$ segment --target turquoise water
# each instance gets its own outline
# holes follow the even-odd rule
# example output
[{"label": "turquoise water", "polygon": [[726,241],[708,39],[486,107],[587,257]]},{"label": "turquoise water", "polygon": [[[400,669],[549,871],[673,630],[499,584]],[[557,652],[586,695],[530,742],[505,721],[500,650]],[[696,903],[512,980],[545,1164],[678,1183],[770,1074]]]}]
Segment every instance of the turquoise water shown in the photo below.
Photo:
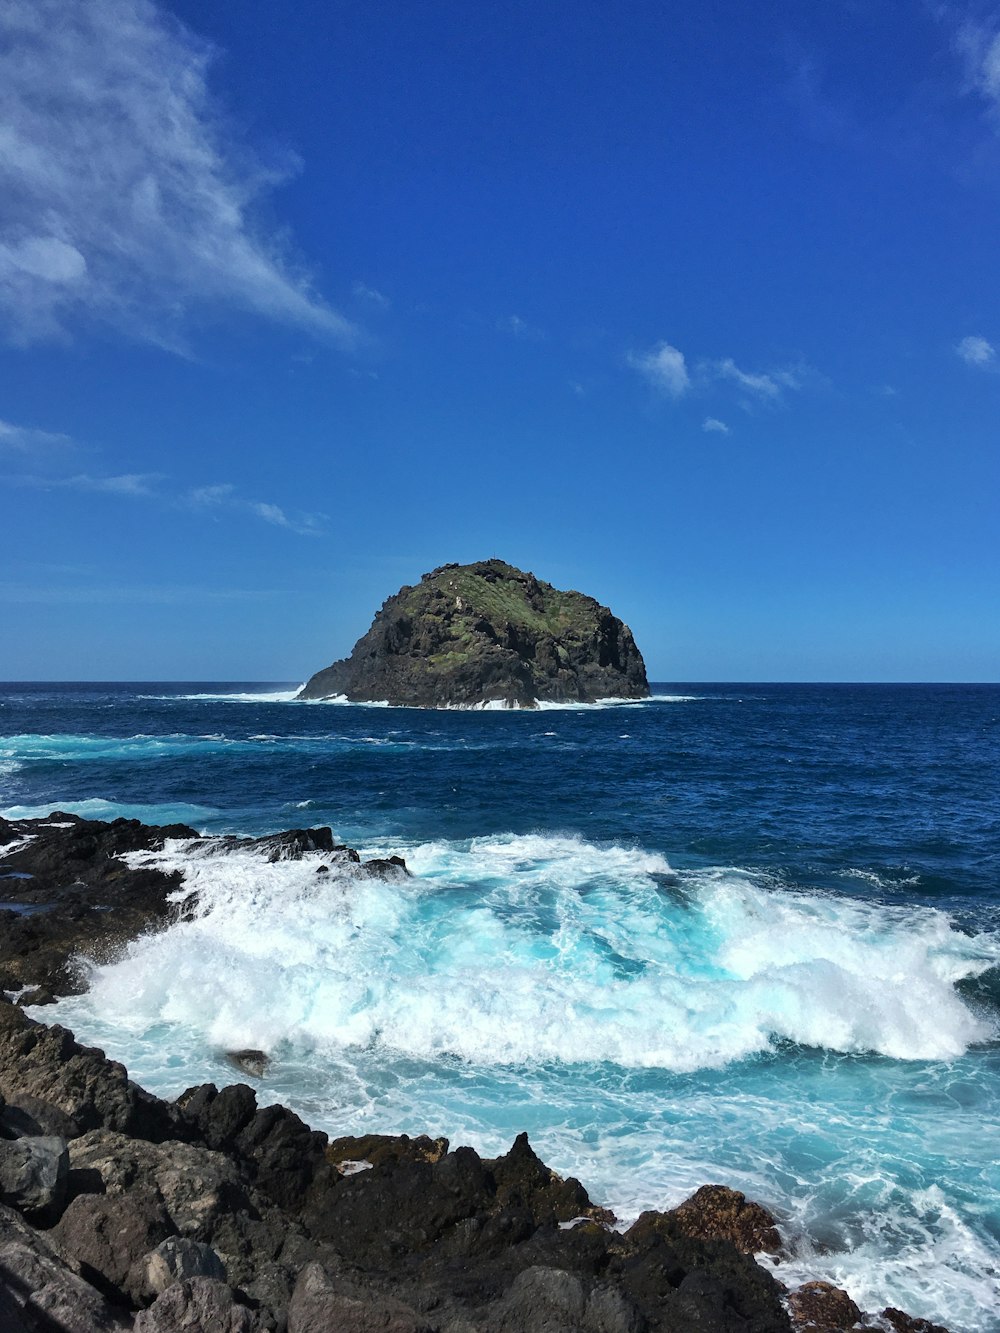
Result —
[{"label": "turquoise water", "polygon": [[168,1095],[202,1079],[229,1080],[225,1049],[262,1046],[275,1057],[262,1097],[283,1100],[328,1131],[428,1131],[496,1153],[523,1129],[554,1168],[576,1174],[626,1221],[643,1208],[670,1206],[707,1180],[733,1184],[776,1210],[797,1250],[784,1278],[830,1277],[870,1310],[890,1302],[963,1331],[995,1328],[1000,1283],[999,1014],[1000,687],[661,686],[646,704],[517,713],[445,713],[291,702],[287,686],[5,686],[0,693],[0,801],[9,815],[68,809],[101,818],[122,814],[227,833],[323,823],[367,854],[403,853],[414,877],[390,884],[316,873],[317,858],[271,866],[247,853],[196,853],[178,843],[155,860],[184,869],[194,919],[134,945],[116,965],[93,969],[90,993],[60,1005],[56,1016],[121,1059],[145,1085]]}]

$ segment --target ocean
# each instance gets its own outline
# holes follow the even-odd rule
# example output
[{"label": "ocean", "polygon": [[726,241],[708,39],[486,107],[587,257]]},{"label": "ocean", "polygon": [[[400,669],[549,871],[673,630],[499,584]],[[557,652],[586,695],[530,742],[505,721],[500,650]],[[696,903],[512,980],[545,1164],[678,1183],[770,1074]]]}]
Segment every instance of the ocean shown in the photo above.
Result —
[{"label": "ocean", "polygon": [[184,869],[192,918],[133,944],[116,963],[89,966],[89,992],[36,1012],[121,1060],[142,1085],[169,1097],[200,1081],[233,1082],[227,1049],[261,1047],[273,1057],[258,1098],[283,1102],[329,1133],[428,1132],[496,1155],[523,1129],[549,1166],[576,1176],[626,1223],[644,1209],[672,1207],[704,1182],[731,1184],[774,1210],[795,1254],[778,1267],[786,1283],[825,1277],[872,1311],[891,1303],[962,1333],[1000,1328],[1000,686],[659,684],[648,702],[521,711],[437,712],[293,701],[294,685],[143,683],[0,686],[0,814],[25,818],[59,809],[106,820],[120,815],[218,833],[259,833],[325,824],[364,855],[402,854],[413,876],[390,882],[316,871],[321,855],[273,865],[239,848],[198,854],[172,844],[154,863]]}]

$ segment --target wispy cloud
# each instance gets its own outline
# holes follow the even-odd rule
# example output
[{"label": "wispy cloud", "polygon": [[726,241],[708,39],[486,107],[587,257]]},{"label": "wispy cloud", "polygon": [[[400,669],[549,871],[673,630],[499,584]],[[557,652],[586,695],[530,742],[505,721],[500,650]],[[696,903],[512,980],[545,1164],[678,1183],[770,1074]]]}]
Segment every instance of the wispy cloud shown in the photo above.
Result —
[{"label": "wispy cloud", "polygon": [[802,387],[799,373],[788,369],[765,372],[748,372],[737,366],[734,360],[730,357],[710,363],[710,368],[715,377],[733,382],[741,389],[758,401],[773,404],[779,402],[785,390],[796,390]]},{"label": "wispy cloud", "polygon": [[981,368],[992,366],[996,361],[997,353],[994,347],[986,338],[976,335],[964,337],[956,346],[955,350],[957,355],[968,365]]},{"label": "wispy cloud", "polygon": [[547,337],[543,330],[533,325],[516,313],[499,318],[497,322],[497,330],[519,340],[526,341],[544,341]]},{"label": "wispy cloud", "polygon": [[291,173],[291,161],[279,169],[264,165],[230,134],[207,88],[212,49],[149,0],[5,0],[0,9],[0,331],[17,344],[67,336],[82,322],[99,320],[139,338],[179,349],[188,317],[223,310],[240,310],[348,344],[358,336],[350,322],[323,301],[278,239],[254,219],[254,202]]},{"label": "wispy cloud", "polygon": [[959,25],[955,37],[955,46],[964,63],[968,89],[976,93],[995,110],[1000,109],[1000,32],[995,24],[969,19]]},{"label": "wispy cloud", "polygon": [[388,309],[391,304],[390,299],[380,291],[359,281],[354,284],[352,290],[355,297],[381,309]]},{"label": "wispy cloud", "polygon": [[0,419],[0,448],[27,454],[34,454],[54,447],[61,448],[72,445],[72,438],[65,434],[46,431],[31,427],[20,426]]},{"label": "wispy cloud", "polygon": [[627,355],[627,363],[641,374],[655,388],[673,398],[680,398],[688,391],[691,383],[684,354],[677,348],[666,342],[660,342],[650,349],[640,353],[632,352]]},{"label": "wispy cloud", "polygon": [[199,509],[227,509],[245,512],[273,526],[286,529],[299,535],[310,536],[323,535],[325,515],[311,513],[302,513],[291,515],[277,504],[243,499],[238,495],[236,487],[230,482],[194,488],[186,496],[188,504]]},{"label": "wispy cloud", "polygon": [[86,473],[67,476],[57,476],[17,475],[7,478],[13,484],[42,490],[63,489],[94,493],[104,493],[126,497],[149,498],[157,494],[157,485],[162,479],[162,474],[152,473],[138,473],[98,476]]},{"label": "wispy cloud", "polygon": [[710,433],[716,433],[724,435],[728,435],[732,432],[730,428],[724,421],[714,417],[707,417],[703,422],[701,428],[703,432]]}]

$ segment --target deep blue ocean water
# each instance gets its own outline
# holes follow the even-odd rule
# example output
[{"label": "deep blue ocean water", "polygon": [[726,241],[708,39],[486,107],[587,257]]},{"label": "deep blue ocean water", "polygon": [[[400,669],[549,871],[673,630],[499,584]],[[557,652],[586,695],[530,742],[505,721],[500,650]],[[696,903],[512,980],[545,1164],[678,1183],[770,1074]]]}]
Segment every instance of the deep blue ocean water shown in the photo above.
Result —
[{"label": "deep blue ocean water", "polygon": [[200,1080],[231,1081],[226,1049],[262,1046],[274,1056],[260,1099],[281,1099],[330,1132],[431,1132],[496,1153],[524,1128],[549,1165],[576,1175],[626,1222],[644,1208],[669,1206],[706,1181],[730,1183],[773,1208],[797,1248],[784,1280],[829,1277],[871,1310],[892,1303],[961,1331],[1000,1328],[1000,686],[664,685],[644,704],[515,712],[432,712],[290,701],[290,685],[2,685],[0,689],[0,808],[10,817],[66,810],[249,834],[324,823],[365,854],[402,853],[415,874],[397,884],[315,873],[319,857],[271,866],[247,853],[194,854],[178,843],[158,860],[184,868],[195,919],[134,945],[117,964],[92,968],[89,994],[45,1011],[122,1060],[142,1083],[169,1096]]}]

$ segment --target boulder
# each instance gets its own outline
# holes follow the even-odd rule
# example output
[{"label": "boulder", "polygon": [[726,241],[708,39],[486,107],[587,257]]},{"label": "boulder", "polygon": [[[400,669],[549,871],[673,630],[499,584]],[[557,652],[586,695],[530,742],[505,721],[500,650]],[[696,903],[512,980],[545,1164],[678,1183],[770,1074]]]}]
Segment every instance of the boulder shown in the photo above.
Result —
[{"label": "boulder", "polygon": [[522,1333],[527,1330],[537,1333],[640,1333],[643,1323],[635,1307],[619,1291],[602,1284],[592,1285],[575,1274],[559,1269],[538,1266],[527,1269],[516,1277],[505,1297],[487,1312],[486,1327],[490,1333]]},{"label": "boulder", "polygon": [[94,1287],[68,1268],[50,1244],[32,1228],[12,1209],[0,1205],[0,1320],[13,1305],[15,1313],[10,1322],[0,1323],[5,1333],[20,1333],[17,1322],[31,1333],[111,1333],[131,1328],[131,1319],[108,1303]]},{"label": "boulder", "polygon": [[777,1254],[781,1249],[781,1239],[776,1227],[776,1219],[761,1205],[747,1200],[742,1192],[720,1185],[706,1185],[668,1214],[684,1234],[698,1238],[730,1241],[741,1253],[752,1254],[763,1252]]},{"label": "boulder", "polygon": [[50,1233],[63,1258],[112,1301],[134,1308],[143,1302],[147,1291],[146,1256],[176,1229],[158,1194],[148,1189],[135,1188],[126,1195],[80,1195],[70,1203],[57,1226]]},{"label": "boulder", "polygon": [[296,1283],[288,1309],[288,1333],[413,1333],[434,1333],[434,1329],[410,1306],[395,1298],[361,1291],[336,1279],[318,1263],[311,1263],[303,1269]]},{"label": "boulder", "polygon": [[802,1333],[842,1333],[855,1327],[863,1318],[862,1312],[847,1292],[825,1281],[811,1281],[788,1293],[787,1303],[793,1326]]},{"label": "boulder", "polygon": [[69,1155],[66,1141],[60,1137],[39,1136],[0,1141],[0,1202],[17,1208],[32,1220],[44,1225],[54,1223],[60,1215],[67,1199],[69,1166]]},{"label": "boulder", "polygon": [[210,1279],[224,1283],[226,1279],[225,1266],[212,1248],[206,1244],[178,1236],[172,1236],[162,1242],[145,1257],[145,1271],[146,1287],[149,1291],[158,1295],[175,1283],[197,1277]]},{"label": "boulder", "polygon": [[265,1326],[258,1314],[236,1300],[231,1289],[221,1282],[202,1277],[196,1277],[176,1283],[165,1290],[149,1308],[137,1314],[134,1324],[134,1333],[265,1333]]}]

